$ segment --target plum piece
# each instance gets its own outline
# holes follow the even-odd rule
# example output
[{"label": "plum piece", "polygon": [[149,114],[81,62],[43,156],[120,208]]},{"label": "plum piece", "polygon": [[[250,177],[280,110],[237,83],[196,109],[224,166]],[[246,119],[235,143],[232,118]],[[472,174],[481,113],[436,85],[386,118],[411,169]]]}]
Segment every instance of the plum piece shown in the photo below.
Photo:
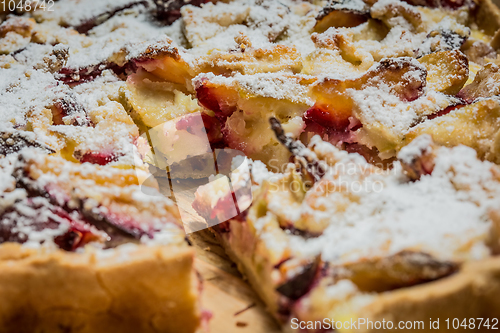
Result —
[{"label": "plum piece", "polygon": [[86,20],[82,22],[78,25],[73,28],[80,33],[85,34],[93,28],[103,23],[119,13],[131,8],[139,6],[143,6],[147,9],[149,2],[144,0],[140,0],[138,1],[132,1],[129,3],[122,6],[116,7],[102,13],[90,19]]},{"label": "plum piece", "polygon": [[431,31],[426,37],[419,48],[415,52],[417,59],[431,53],[440,51],[444,51],[457,50],[461,48],[468,39],[470,35],[470,29],[461,29],[457,27],[455,30],[453,30],[446,28],[440,28],[436,30]]},{"label": "plum piece", "polygon": [[76,229],[78,228],[71,227],[69,231],[62,235],[58,236],[54,238],[54,242],[62,249],[68,251],[74,251],[78,248],[83,246],[86,244],[99,239],[89,231]]},{"label": "plum piece", "polygon": [[407,3],[414,6],[420,6],[432,8],[446,8],[455,10],[459,8],[467,5],[468,6],[474,6],[474,2],[473,1],[463,0],[403,0]]},{"label": "plum piece", "polygon": [[36,137],[34,133],[30,132],[23,131],[17,130],[5,130],[0,133],[0,156],[5,156],[17,152],[26,147],[34,147],[39,148],[43,151],[49,154],[56,152],[51,148],[43,144],[36,141]]},{"label": "plum piece", "polygon": [[215,112],[217,118],[224,120],[234,112],[237,110],[238,93],[234,89],[230,89],[223,86],[216,86],[203,79],[196,89],[196,93],[198,100],[201,105],[214,112]]},{"label": "plum piece", "polygon": [[114,154],[110,152],[96,152],[90,151],[92,152],[87,152],[82,155],[79,159],[81,163],[90,163],[100,165],[105,165],[109,163],[117,160],[117,156]]},{"label": "plum piece", "polygon": [[81,68],[72,68],[64,67],[59,70],[56,77],[61,81],[69,85],[77,83],[83,83],[93,81],[97,77],[101,75],[102,71],[111,65],[109,65],[102,63],[93,65],[89,65]]},{"label": "plum piece", "polygon": [[357,90],[361,90],[367,87],[388,87],[391,94],[395,95],[402,101],[412,101],[420,97],[424,92],[426,81],[427,72],[425,68],[413,59],[409,58],[393,58],[382,60],[377,67],[367,72],[358,78],[342,80],[330,78],[325,78],[314,85],[311,90],[312,94],[316,101],[313,107],[305,113],[305,118],[316,121],[321,125],[327,126],[340,131],[345,131],[352,122],[354,102],[348,92],[349,89]]},{"label": "plum piece", "polygon": [[[179,65],[182,59],[176,47],[171,46],[172,40],[167,37],[163,40],[154,42],[148,41],[139,43],[125,44],[120,50],[109,55],[108,58],[96,63],[91,63],[77,67],[63,67],[55,75],[57,79],[69,85],[76,85],[81,83],[93,81],[96,78],[105,70],[110,70],[124,79],[129,75],[137,72],[139,67],[169,81],[185,84],[185,80],[177,81],[182,74],[176,69],[175,65]],[[167,73],[162,75],[163,71]]]},{"label": "plum piece", "polygon": [[338,1],[334,0],[330,0],[320,12],[316,18],[315,32],[323,32],[332,27],[355,27],[367,21],[370,16],[370,11],[368,6],[361,0],[342,0]]},{"label": "plum piece", "polygon": [[477,73],[475,77],[473,82],[463,88],[456,96],[460,98],[465,102],[470,104],[479,98],[483,98],[495,96],[500,95],[500,68],[496,65],[492,63],[488,63]]},{"label": "plum piece", "polygon": [[433,143],[432,138],[428,135],[423,135],[415,140],[412,146],[417,149],[410,150],[410,153],[403,151],[397,156],[400,161],[404,172],[411,181],[417,181],[424,175],[431,175],[434,168],[437,146]]},{"label": "plum piece", "polygon": [[51,109],[53,117],[53,123],[56,125],[61,125],[65,124],[64,118],[68,117],[70,118],[65,120],[70,124],[76,126],[91,126],[92,124],[91,119],[87,116],[87,112],[84,107],[77,99],[76,95],[72,93],[67,93],[66,95],[56,101]]},{"label": "plum piece", "polygon": [[347,278],[356,284],[360,290],[371,292],[382,292],[416,285],[435,280],[451,275],[458,270],[459,266],[457,263],[435,259],[431,255],[422,252],[402,251],[389,257],[381,258],[359,262],[350,265],[338,267],[333,266],[329,268],[328,275],[333,276],[337,279]]},{"label": "plum piece", "polygon": [[125,242],[129,242],[132,240],[139,240],[144,235],[149,234],[141,228],[139,222],[134,219],[134,217],[126,215],[125,213],[115,211],[109,207],[98,206],[92,207],[87,207],[82,199],[79,210],[86,221],[98,229],[103,231],[111,237],[111,244],[116,245]]},{"label": "plum piece", "polygon": [[[147,233],[138,227],[141,224],[133,220],[133,217],[127,216],[120,213],[116,213],[109,207],[104,208],[98,203],[91,205],[86,203],[86,199],[77,198],[73,198],[56,184],[50,183],[42,187],[30,178],[27,170],[23,166],[15,170],[14,174],[17,181],[16,187],[25,189],[29,197],[34,198],[42,197],[48,200],[49,204],[63,214],[77,214],[82,222],[88,225],[92,225],[108,234],[110,238],[109,244],[116,245],[120,243],[137,240]],[[71,199],[71,206],[69,203]]]},{"label": "plum piece", "polygon": [[[305,264],[303,264],[301,268],[293,267],[293,271],[299,271],[293,277],[288,279],[287,281],[276,288],[276,291],[287,298],[294,301],[299,299],[303,296],[310,290],[317,275],[320,265],[319,266],[320,260],[316,259]],[[284,267],[287,266],[295,266],[296,264],[290,261],[283,262],[280,266],[280,271],[292,270],[291,267]]]},{"label": "plum piece", "polygon": [[171,24],[182,16],[180,10],[183,6],[187,5],[191,5],[200,7],[202,4],[210,2],[210,0],[153,0],[156,6],[156,17],[161,21],[165,22],[167,24]]},{"label": "plum piece", "polygon": [[451,105],[442,110],[439,111],[428,116],[427,115],[427,119],[431,120],[442,116],[446,115],[454,110],[458,109],[465,106],[467,104],[458,104],[454,105]]},{"label": "plum piece", "polygon": [[0,219],[0,243],[9,241],[23,243],[29,240],[30,236],[29,230],[33,233],[40,232],[46,229],[51,229],[55,235],[61,223],[69,223],[68,230],[53,238],[54,242],[62,249],[68,251],[73,251],[82,246],[90,242],[97,241],[103,241],[103,235],[91,229],[90,225],[86,224],[78,214],[70,214],[60,207],[54,205],[46,198],[27,198],[17,202],[1,214]]}]

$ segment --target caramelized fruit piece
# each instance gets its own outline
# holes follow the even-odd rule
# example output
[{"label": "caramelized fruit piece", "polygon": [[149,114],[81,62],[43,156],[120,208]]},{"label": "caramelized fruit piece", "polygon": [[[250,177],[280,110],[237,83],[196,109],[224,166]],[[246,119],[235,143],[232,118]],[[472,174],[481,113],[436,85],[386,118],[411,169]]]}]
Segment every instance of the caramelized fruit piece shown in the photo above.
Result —
[{"label": "caramelized fruit piece", "polygon": [[313,86],[311,90],[313,97],[316,101],[315,105],[303,115],[306,119],[310,119],[321,125],[325,124],[338,130],[342,131],[348,128],[351,122],[353,105],[353,101],[347,90],[350,89],[358,90],[368,87],[375,87],[388,86],[392,94],[398,97],[403,101],[413,101],[422,95],[426,82],[426,72],[424,68],[414,63],[414,61],[408,58],[383,59],[376,68],[367,72],[361,77],[354,79],[341,80],[326,78]]},{"label": "caramelized fruit piece", "polygon": [[479,158],[489,160],[498,163],[500,162],[500,123],[497,121],[500,116],[500,103],[495,99],[483,99],[472,104],[457,108],[446,114],[431,120],[427,120],[409,130],[404,139],[402,144],[406,145],[422,134],[430,134],[436,144],[452,147],[462,144],[474,148],[477,152]]},{"label": "caramelized fruit piece", "polygon": [[38,197],[36,198],[28,198],[17,202],[1,214],[0,219],[0,243],[7,242],[16,242],[23,243],[29,240],[29,235],[27,235],[25,230],[31,230],[36,233],[48,229],[52,229],[55,236],[62,222],[69,224],[69,229],[63,233],[54,237],[54,241],[60,248],[68,251],[72,251],[92,241],[103,241],[103,236],[97,233],[91,229],[90,225],[86,224],[81,216],[77,214],[69,214],[60,207],[52,204],[47,199]]},{"label": "caramelized fruit piece", "polygon": [[328,274],[334,276],[339,279],[347,278],[356,284],[360,290],[372,292],[380,292],[407,287],[435,280],[449,275],[457,271],[458,265],[452,262],[440,261],[425,253],[407,251],[403,251],[392,256],[375,260],[356,263],[340,267],[330,267]]},{"label": "caramelized fruit piece", "polygon": [[432,142],[432,138],[428,135],[423,135],[425,136],[421,136],[416,140],[419,140],[419,144],[414,146],[419,148],[419,150],[411,153],[413,153],[412,155],[398,156],[402,166],[404,172],[410,180],[414,181],[419,180],[422,175],[431,175],[434,168],[436,153],[437,146]]},{"label": "caramelized fruit piece", "polygon": [[316,19],[315,31],[320,33],[325,31],[331,27],[355,27],[367,21],[370,16],[369,7],[361,0],[342,0],[338,1],[334,0],[329,0],[326,6],[321,10]]},{"label": "caramelized fruit piece", "polygon": [[17,152],[26,147],[33,147],[40,148],[47,153],[51,154],[55,152],[54,150],[47,146],[43,144],[36,141],[34,133],[16,130],[6,131],[0,132],[0,157],[5,156],[9,154]]},{"label": "caramelized fruit piece", "polygon": [[188,5],[196,6],[200,7],[202,4],[210,2],[210,0],[153,0],[156,6],[156,18],[168,24],[172,23],[182,16],[180,10],[183,6]]},{"label": "caramelized fruit piece", "polygon": [[288,277],[288,280],[276,289],[277,292],[291,300],[298,300],[308,292],[312,286],[319,269],[319,258],[306,264],[297,263],[294,261],[286,261],[280,265],[279,270],[285,273],[284,275],[288,276],[287,271],[297,272],[292,277]]},{"label": "caramelized fruit piece", "polygon": [[457,26],[454,30],[448,29],[439,29],[431,31],[423,42],[419,49],[415,52],[417,57],[418,58],[431,53],[442,51],[447,51],[460,49],[468,39],[470,35],[470,30],[466,28],[461,26]]},{"label": "caramelized fruit piece", "polygon": [[471,103],[479,98],[493,97],[492,96],[500,95],[500,68],[496,65],[492,63],[488,63],[477,73],[472,83],[466,86],[458,93],[457,97],[459,97],[467,103]]},{"label": "caramelized fruit piece", "polygon": [[182,58],[176,49],[172,49],[169,53],[149,59],[142,59],[134,62],[135,66],[143,69],[159,78],[160,78],[169,82],[175,83],[191,87],[191,81],[195,75],[189,64],[185,61]]},{"label": "caramelized fruit piece", "polygon": [[92,18],[82,22],[78,25],[73,28],[80,33],[84,34],[93,28],[103,23],[111,18],[116,15],[126,10],[134,7],[141,6],[148,7],[148,1],[142,0],[137,1],[133,0],[129,3],[125,4],[121,6],[115,7],[108,11],[99,14]]},{"label": "caramelized fruit piece", "polygon": [[52,120],[55,125],[63,125],[67,123],[72,125],[79,126],[91,126],[92,124],[91,120],[88,118],[87,113],[83,105],[79,102],[74,94],[69,93],[56,101],[51,109],[52,111]]},{"label": "caramelized fruit piece", "polygon": [[464,52],[468,59],[468,60],[481,65],[486,65],[486,58],[495,59],[497,56],[496,52],[494,48],[488,44],[484,42],[476,40],[468,40],[462,47],[463,52]]},{"label": "caramelized fruit piece", "polygon": [[[103,71],[107,69],[111,70],[119,76],[125,76],[129,74],[136,73],[139,67],[144,68],[148,71],[152,72],[159,77],[163,77],[169,81],[183,84],[187,84],[186,80],[182,79],[185,75],[186,70],[190,68],[182,59],[177,48],[171,45],[173,41],[167,37],[163,39],[155,42],[148,41],[129,45],[124,45],[123,48],[109,56],[109,58],[98,63],[90,63],[84,66],[75,68],[71,67],[64,67],[59,70],[56,75],[57,79],[67,84],[73,85],[91,81],[100,76]],[[189,80],[193,77],[189,74]]]},{"label": "caramelized fruit piece", "polygon": [[424,31],[425,27],[423,23],[422,16],[419,11],[415,8],[404,4],[400,2],[393,2],[391,3],[386,3],[382,6],[375,6],[371,8],[370,14],[372,18],[382,21],[387,27],[392,28],[401,25],[401,18],[408,22],[411,26],[413,31],[418,32]]},{"label": "caramelized fruit piece", "polygon": [[425,66],[427,71],[427,76],[426,81],[428,89],[444,93],[450,95],[456,95],[467,81],[469,74],[469,66],[467,58],[462,52],[458,50],[452,51],[436,52],[425,56],[419,59],[419,62]]},{"label": "caramelized fruit piece", "polygon": [[197,97],[200,104],[215,113],[217,117],[223,119],[236,111],[238,99],[239,97],[237,92],[233,89],[228,88],[222,85],[213,85],[206,80],[203,80],[196,89]]},{"label": "caramelized fruit piece", "polygon": [[466,0],[403,0],[406,2],[411,5],[416,6],[421,6],[433,8],[442,8],[457,9],[465,5],[472,6],[474,5],[474,2]]},{"label": "caramelized fruit piece", "polygon": [[252,76],[237,76],[229,78],[209,75],[199,75],[196,79],[195,84],[199,103],[214,112],[221,124],[221,129],[226,147],[239,150],[252,159],[259,159],[265,163],[286,163],[290,156],[286,148],[279,145],[274,134],[269,127],[268,117],[275,117],[281,121],[286,131],[294,136],[298,136],[303,128],[302,115],[310,105],[310,100],[307,95],[308,87],[317,79],[305,76],[280,73],[265,73]]}]

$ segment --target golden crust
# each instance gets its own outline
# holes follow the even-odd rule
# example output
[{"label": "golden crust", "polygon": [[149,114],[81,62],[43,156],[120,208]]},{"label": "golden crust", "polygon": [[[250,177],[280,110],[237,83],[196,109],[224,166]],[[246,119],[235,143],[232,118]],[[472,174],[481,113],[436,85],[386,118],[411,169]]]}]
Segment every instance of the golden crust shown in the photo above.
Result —
[{"label": "golden crust", "polygon": [[[373,321],[391,320],[394,322],[412,320],[423,320],[427,323],[430,317],[434,320],[450,318],[491,318],[497,316],[500,311],[500,301],[494,296],[500,294],[500,257],[494,257],[483,260],[464,264],[457,273],[449,277],[421,285],[396,290],[383,293],[356,313],[351,314],[354,320],[358,318],[368,318]],[[275,292],[270,293],[262,279],[267,274],[258,272],[255,265],[249,265],[242,254],[245,249],[240,248],[238,240],[231,242],[231,238],[217,232],[214,233],[231,259],[238,263],[238,268],[248,279],[253,287],[266,302],[270,310],[275,316],[279,306],[275,302]],[[241,223],[236,221],[230,227],[240,229]],[[442,322],[439,332],[448,332]],[[365,329],[359,332],[373,332],[378,331]],[[327,313],[328,309],[321,309]]]},{"label": "golden crust", "polygon": [[[441,319],[440,329],[434,332],[448,332],[444,320],[448,318],[496,318],[500,312],[500,300],[497,296],[500,292],[500,257],[495,257],[490,259],[465,264],[458,273],[447,278],[427,284],[394,291],[383,294],[374,302],[362,310],[358,318],[370,318],[374,320],[391,320],[395,322],[402,320],[425,320],[426,326],[430,317],[434,320]],[[374,332],[377,330],[364,330],[361,332]]]},{"label": "golden crust", "polygon": [[475,103],[462,107],[447,114],[424,122],[412,128],[406,135],[404,141],[404,146],[422,134],[430,134],[436,143],[446,146],[451,147],[463,144],[473,148],[477,151],[479,158],[489,160],[496,163],[500,163],[500,130],[498,122],[496,120],[500,113],[500,102],[496,99],[483,99]]},{"label": "golden crust", "polygon": [[71,253],[58,250],[33,250],[11,242],[0,245],[0,324],[3,332],[152,332],[195,332],[200,322],[200,313],[197,305],[198,281],[192,269],[193,263],[193,250],[187,247],[176,247],[172,246],[156,247],[141,246],[130,248],[119,248],[112,250],[110,255],[100,254],[95,252]]},{"label": "golden crust", "polygon": [[[434,320],[441,319],[441,329],[435,332],[448,332],[443,322],[446,318],[494,318],[500,311],[500,301],[494,296],[500,294],[500,257],[495,257],[487,259],[464,264],[457,273],[449,277],[425,284],[383,293],[356,313],[351,314],[353,320],[360,318],[368,318],[373,321],[390,320],[394,322],[403,321],[417,321],[424,320],[426,324],[430,318]],[[242,249],[237,246],[242,242],[230,242],[231,237],[225,237],[221,234],[214,232],[227,253],[232,260],[238,263],[238,268],[248,279],[251,285],[266,302],[270,311],[277,317],[278,305],[275,301],[276,293],[267,287],[261,278],[267,274],[258,272],[255,266],[247,264],[242,257]],[[375,332],[380,330],[370,329],[364,329],[359,332]],[[234,222],[230,228],[237,227],[242,223]],[[345,320],[345,316],[336,320]],[[324,313],[328,312],[327,309],[323,309]]]}]

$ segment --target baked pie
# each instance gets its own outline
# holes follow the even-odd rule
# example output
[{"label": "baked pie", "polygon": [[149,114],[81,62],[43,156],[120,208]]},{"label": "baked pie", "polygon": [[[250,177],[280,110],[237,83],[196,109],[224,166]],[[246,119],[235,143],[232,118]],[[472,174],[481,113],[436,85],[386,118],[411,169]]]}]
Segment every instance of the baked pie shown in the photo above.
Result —
[{"label": "baked pie", "polygon": [[[500,46],[500,10],[488,0],[310,0],[248,0],[202,1],[122,0],[118,1],[64,0],[49,3],[15,0],[0,8],[0,173],[0,266],[0,324],[7,332],[111,332],[193,332],[201,328],[210,315],[198,304],[202,285],[193,268],[194,250],[185,242],[186,210],[198,212],[197,229],[209,227],[284,329],[292,319],[313,323],[327,318],[417,320],[432,318],[498,318],[500,307],[495,295],[499,293],[500,177],[500,62],[496,52]],[[235,153],[241,166],[226,174],[209,164]],[[177,180],[198,180],[189,201],[174,195]],[[175,163],[167,155],[172,149],[162,144],[175,137],[186,142],[175,147]],[[237,204],[234,212],[226,205]],[[179,136],[172,128],[186,132]]]}]

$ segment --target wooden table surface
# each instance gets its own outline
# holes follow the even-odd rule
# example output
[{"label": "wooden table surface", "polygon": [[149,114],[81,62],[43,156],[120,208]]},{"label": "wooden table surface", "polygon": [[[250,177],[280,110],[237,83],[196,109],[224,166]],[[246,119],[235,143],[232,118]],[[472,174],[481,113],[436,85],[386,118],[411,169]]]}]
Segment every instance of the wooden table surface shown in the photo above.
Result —
[{"label": "wooden table surface", "polygon": [[203,278],[204,282],[202,301],[204,307],[212,312],[213,316],[209,323],[210,333],[277,333],[282,332],[273,318],[265,310],[265,306],[256,294],[239,273],[234,263],[229,260],[222,249],[213,236],[208,230],[203,230],[189,235],[189,238],[196,250],[197,256],[195,267]]},{"label": "wooden table surface", "polygon": [[[207,228],[187,235],[189,240],[196,251],[195,267],[204,280],[203,284],[202,303],[203,307],[211,312],[213,316],[209,322],[209,333],[281,333],[278,323],[266,311],[263,303],[238,271],[235,264],[227,257],[223,248],[219,245],[214,236]],[[204,221],[192,208],[193,193],[189,191],[179,193],[180,185],[186,185],[185,188],[190,188],[189,182],[183,180],[181,184],[177,184],[175,199],[172,195],[171,199],[175,200],[181,212],[184,221]],[[161,187],[168,191],[168,182]],[[172,193],[163,193],[168,196]],[[156,179],[161,183],[161,179]],[[193,185],[199,181],[194,181]]]}]

